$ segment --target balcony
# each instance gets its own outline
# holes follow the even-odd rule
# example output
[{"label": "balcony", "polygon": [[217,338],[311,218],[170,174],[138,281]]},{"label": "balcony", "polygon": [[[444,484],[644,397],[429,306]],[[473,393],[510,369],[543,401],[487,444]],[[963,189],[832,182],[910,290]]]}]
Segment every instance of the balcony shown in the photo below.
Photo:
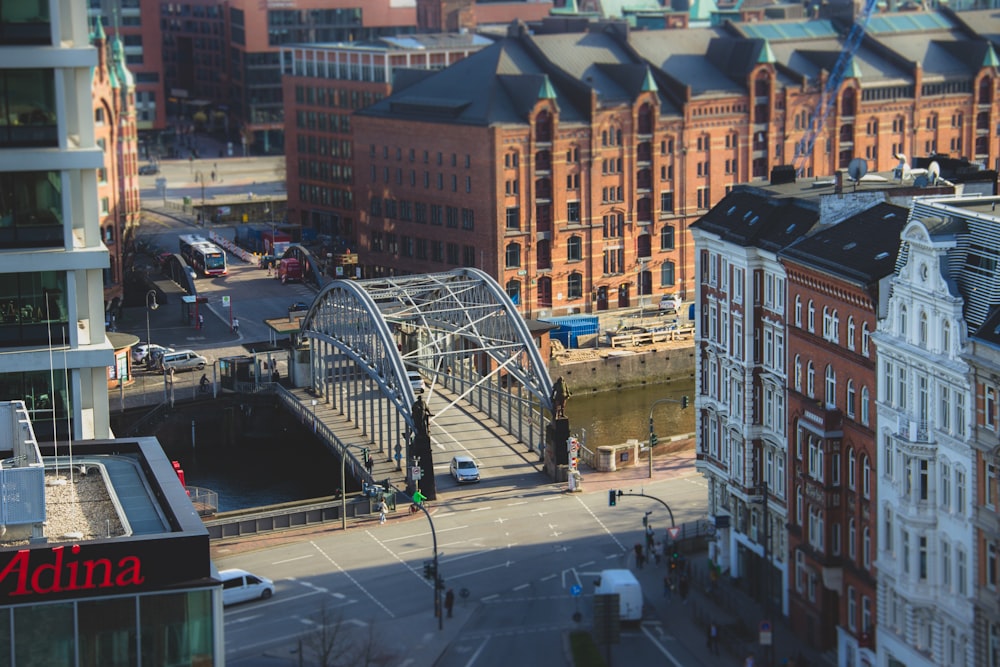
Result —
[{"label": "balcony", "polygon": [[925,443],[929,442],[929,426],[927,420],[915,420],[910,418],[906,415],[901,414],[897,416],[897,426],[896,435],[909,441],[915,443]]}]

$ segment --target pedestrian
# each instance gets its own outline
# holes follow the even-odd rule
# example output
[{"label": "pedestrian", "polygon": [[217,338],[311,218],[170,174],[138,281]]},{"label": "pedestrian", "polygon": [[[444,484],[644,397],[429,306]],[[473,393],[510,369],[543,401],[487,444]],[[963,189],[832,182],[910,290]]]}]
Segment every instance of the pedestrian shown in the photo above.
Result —
[{"label": "pedestrian", "polygon": [[663,548],[662,550],[662,544],[657,540],[654,545],[653,554],[654,552],[655,562],[658,566],[661,562]]},{"label": "pedestrian", "polygon": [[753,653],[747,656],[744,662],[744,667],[755,667],[756,663]]},{"label": "pedestrian", "polygon": [[233,326],[233,332],[237,334],[238,334],[239,330],[239,326],[240,326],[238,318],[234,318],[233,321],[232,328]]},{"label": "pedestrian", "polygon": [[642,544],[637,543],[634,545],[634,549],[636,560],[636,565],[638,569],[642,569],[644,562],[644,556]]},{"label": "pedestrian", "polygon": [[369,454],[366,459],[365,466],[370,477],[372,475],[373,467],[373,457]]},{"label": "pedestrian", "polygon": [[654,531],[651,525],[647,523],[645,530],[646,551],[648,556],[654,547]]},{"label": "pedestrian", "polygon": [[271,381],[274,383],[278,383],[280,380],[280,375],[278,370],[276,367],[272,370],[271,377]]},{"label": "pedestrian", "polygon": [[672,577],[669,571],[664,575],[663,582],[663,595],[669,602],[672,598],[672,594],[673,584]]},{"label": "pedestrian", "polygon": [[384,524],[386,520],[386,512],[388,511],[388,507],[383,497],[377,506],[379,513],[379,520],[380,524]]},{"label": "pedestrian", "polygon": [[206,374],[203,374],[200,379],[199,383],[200,387],[200,391],[203,393],[207,393],[209,390],[209,386],[210,382],[208,379]]},{"label": "pedestrian", "polygon": [[682,574],[679,581],[679,591],[683,604],[686,604],[687,600],[687,596],[689,591],[689,580],[687,575]]},{"label": "pedestrian", "polygon": [[715,622],[711,622],[708,627],[706,641],[706,648],[710,649],[716,656],[719,653],[718,646],[718,627]]},{"label": "pedestrian", "polygon": [[447,617],[451,618],[453,614],[454,598],[454,594],[453,589],[449,588],[446,593],[444,603],[445,608],[447,613]]},{"label": "pedestrian", "polygon": [[204,323],[204,317],[201,313],[198,316],[198,328],[200,331],[203,327]]}]

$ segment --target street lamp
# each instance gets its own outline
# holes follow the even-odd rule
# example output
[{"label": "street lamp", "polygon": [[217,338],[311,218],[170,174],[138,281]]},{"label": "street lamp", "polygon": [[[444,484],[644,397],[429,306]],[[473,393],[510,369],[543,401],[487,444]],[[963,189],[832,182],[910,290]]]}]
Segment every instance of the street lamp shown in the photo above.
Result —
[{"label": "street lamp", "polygon": [[662,403],[676,403],[681,405],[683,409],[688,407],[689,401],[688,396],[682,396],[681,399],[664,398],[655,400],[651,406],[649,416],[649,450],[648,475],[650,479],[653,477],[653,448],[656,438],[654,431],[653,412],[656,405]]},{"label": "street lamp", "polygon": [[[146,358],[147,368],[150,364],[151,358],[151,342],[150,325],[149,312],[158,308],[158,304],[156,300],[156,290],[151,289],[146,294],[146,319],[147,329],[146,352]],[[150,303],[150,297],[153,297],[152,303]]]},{"label": "street lamp", "polygon": [[201,204],[199,216],[198,215],[199,224],[204,224],[205,206],[205,190],[206,186],[204,172],[200,170],[195,173],[195,182],[200,183],[201,189]]}]

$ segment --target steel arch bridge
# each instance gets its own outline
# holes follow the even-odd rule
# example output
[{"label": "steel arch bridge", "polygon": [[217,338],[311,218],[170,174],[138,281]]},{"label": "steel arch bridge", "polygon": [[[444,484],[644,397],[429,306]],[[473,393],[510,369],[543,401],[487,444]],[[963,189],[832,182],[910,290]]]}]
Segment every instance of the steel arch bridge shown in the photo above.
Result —
[{"label": "steel arch bridge", "polygon": [[552,381],[526,323],[501,287],[488,275],[476,269],[464,268],[442,273],[359,280],[333,280],[322,289],[302,322],[301,337],[309,343],[310,392],[344,413],[380,448],[393,447],[398,462],[405,455],[408,472],[411,465],[409,447],[404,455],[402,444],[409,444],[416,429],[412,407],[416,398],[406,371],[418,370],[432,390],[446,388],[450,402],[434,414],[439,417],[461,399],[472,403],[532,449],[542,446],[547,418],[552,409]]}]

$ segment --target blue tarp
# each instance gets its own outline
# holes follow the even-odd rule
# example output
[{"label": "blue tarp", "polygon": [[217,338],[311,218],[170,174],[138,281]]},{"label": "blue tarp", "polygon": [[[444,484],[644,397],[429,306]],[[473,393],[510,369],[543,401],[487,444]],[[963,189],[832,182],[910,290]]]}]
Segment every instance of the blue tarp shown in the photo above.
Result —
[{"label": "blue tarp", "polygon": [[558,340],[568,349],[578,348],[578,335],[599,334],[599,320],[597,316],[567,316],[565,317],[552,317],[541,321],[559,325],[559,328],[550,332],[550,336]]}]

